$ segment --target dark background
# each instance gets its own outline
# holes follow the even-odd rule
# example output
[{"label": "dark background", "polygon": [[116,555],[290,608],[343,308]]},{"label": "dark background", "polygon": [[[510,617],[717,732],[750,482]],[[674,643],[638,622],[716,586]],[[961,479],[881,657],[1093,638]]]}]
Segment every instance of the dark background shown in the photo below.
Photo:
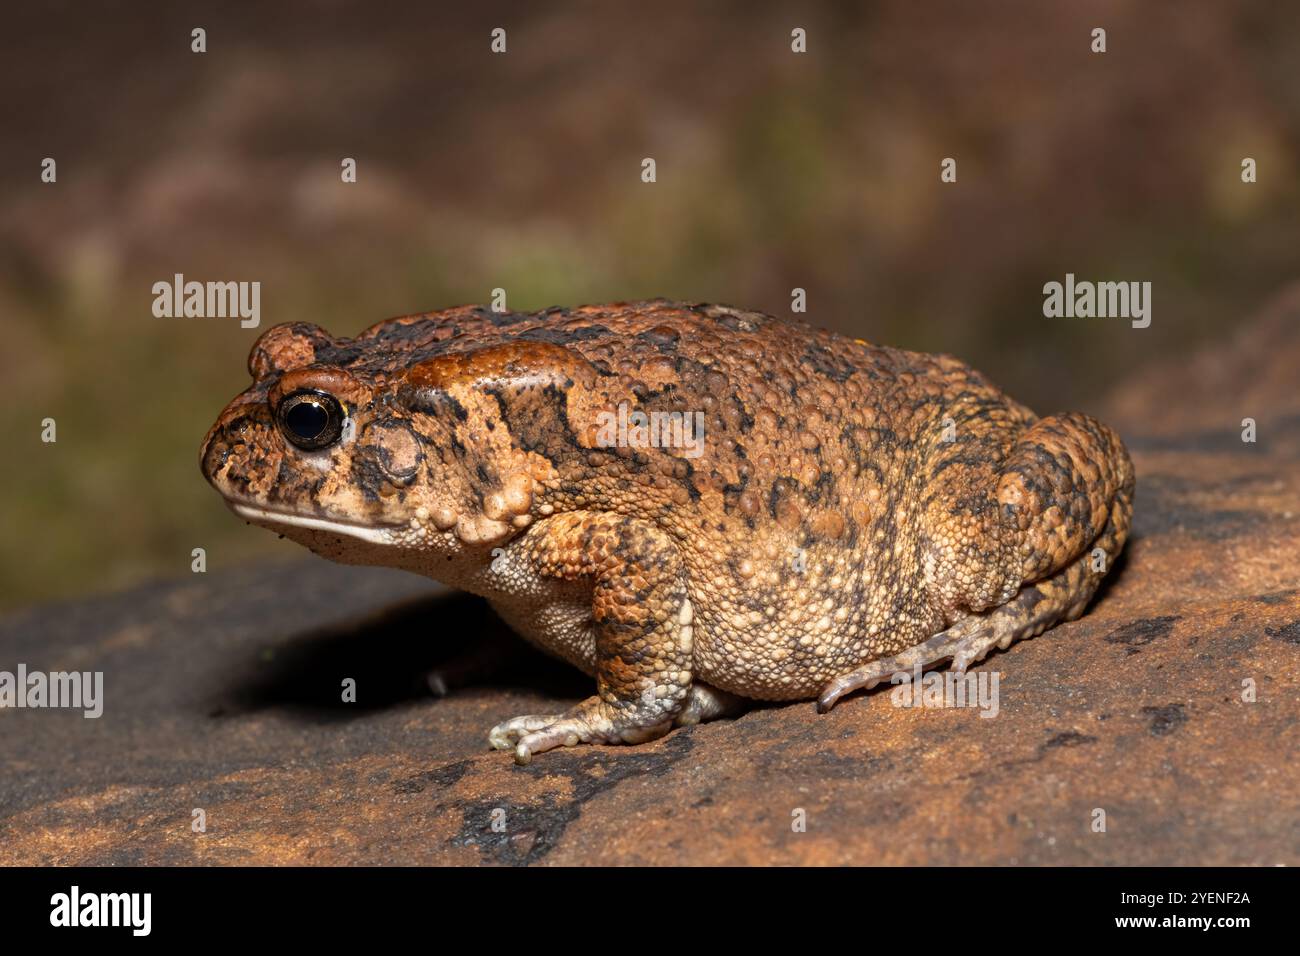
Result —
[{"label": "dark background", "polygon": [[[246,384],[245,358],[254,338],[277,321],[310,320],[345,335],[392,315],[485,300],[500,285],[514,310],[656,296],[722,302],[788,315],[792,287],[808,290],[808,321],[877,342],[960,355],[1039,411],[1095,408],[1107,390],[1140,377],[1147,366],[1223,337],[1297,273],[1300,20],[1275,3],[1022,3],[761,4],[479,4],[463,10],[420,4],[7,4],[0,48],[0,291],[3,471],[0,605],[122,587],[150,576],[189,574],[190,548],[206,547],[210,569],[301,550],[234,520],[198,474],[197,447],[217,411]],[[1081,279],[1153,282],[1153,326],[1136,331],[1123,319],[1044,319],[1041,287],[1069,271]],[[235,319],[155,319],[151,285],[178,272],[190,279],[262,282],[262,327],[242,330]],[[508,54],[490,54],[489,31],[508,30]],[[356,157],[360,181],[341,184],[339,161]],[[939,161],[957,158],[958,183],[940,183]],[[790,29],[808,30],[808,54],[790,52]],[[1090,30],[1107,28],[1108,53],[1090,53]],[[58,444],[40,443],[41,419],[57,419]],[[190,53],[192,27],[207,29],[208,53]],[[44,156],[58,160],[58,184],[39,181]],[[1240,161],[1256,158],[1260,181],[1242,184]],[[644,156],[657,159],[658,183],[639,181]]]}]

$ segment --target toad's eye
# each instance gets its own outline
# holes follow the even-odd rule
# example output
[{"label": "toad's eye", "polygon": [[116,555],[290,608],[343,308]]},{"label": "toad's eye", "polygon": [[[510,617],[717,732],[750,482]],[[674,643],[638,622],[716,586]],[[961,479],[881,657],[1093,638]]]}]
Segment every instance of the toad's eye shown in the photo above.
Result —
[{"label": "toad's eye", "polygon": [[278,406],[277,415],[280,427],[286,438],[297,447],[306,450],[317,450],[332,444],[340,438],[345,414],[338,400],[328,393],[320,391],[300,391],[291,394],[283,399]]}]

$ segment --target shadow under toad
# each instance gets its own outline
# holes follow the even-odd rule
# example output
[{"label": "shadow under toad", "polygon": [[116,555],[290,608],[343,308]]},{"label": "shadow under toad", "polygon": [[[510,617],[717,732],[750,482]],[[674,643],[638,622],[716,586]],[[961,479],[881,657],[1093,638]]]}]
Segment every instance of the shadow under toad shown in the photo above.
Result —
[{"label": "shadow under toad", "polygon": [[[208,713],[215,718],[270,709],[295,711],[302,717],[323,721],[344,721],[409,702],[435,699],[443,693],[490,692],[517,689],[575,701],[591,694],[591,679],[574,668],[541,653],[512,632],[480,597],[457,592],[406,602],[371,615],[304,632],[275,647],[250,656]],[[359,690],[353,702],[344,701],[343,680],[353,678]]]}]

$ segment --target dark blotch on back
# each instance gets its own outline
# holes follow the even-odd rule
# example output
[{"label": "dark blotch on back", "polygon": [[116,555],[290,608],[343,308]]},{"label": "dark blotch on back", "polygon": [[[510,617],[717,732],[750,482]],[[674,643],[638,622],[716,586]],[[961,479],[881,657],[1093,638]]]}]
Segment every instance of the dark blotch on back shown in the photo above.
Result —
[{"label": "dark blotch on back", "polygon": [[819,374],[839,383],[843,383],[857,371],[856,367],[835,352],[821,345],[811,344],[805,351],[801,361],[808,364]]},{"label": "dark blotch on back", "polygon": [[586,325],[571,329],[549,328],[534,328],[525,330],[515,337],[520,340],[541,342],[562,346],[567,346],[575,342],[580,342],[609,337],[614,334],[606,327],[601,325]]},{"label": "dark blotch on back", "polygon": [[658,326],[638,334],[637,339],[666,353],[671,353],[676,351],[680,336],[676,329],[669,326]]}]

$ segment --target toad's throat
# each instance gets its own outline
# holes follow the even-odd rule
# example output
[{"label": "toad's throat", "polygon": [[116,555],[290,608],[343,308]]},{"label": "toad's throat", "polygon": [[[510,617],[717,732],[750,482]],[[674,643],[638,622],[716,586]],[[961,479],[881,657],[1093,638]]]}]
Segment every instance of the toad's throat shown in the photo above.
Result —
[{"label": "toad's throat", "polygon": [[248,521],[262,526],[295,528],[344,535],[373,544],[384,545],[393,544],[393,531],[398,526],[366,525],[323,517],[297,514],[292,512],[272,510],[259,506],[227,498],[227,504],[233,512]]}]

